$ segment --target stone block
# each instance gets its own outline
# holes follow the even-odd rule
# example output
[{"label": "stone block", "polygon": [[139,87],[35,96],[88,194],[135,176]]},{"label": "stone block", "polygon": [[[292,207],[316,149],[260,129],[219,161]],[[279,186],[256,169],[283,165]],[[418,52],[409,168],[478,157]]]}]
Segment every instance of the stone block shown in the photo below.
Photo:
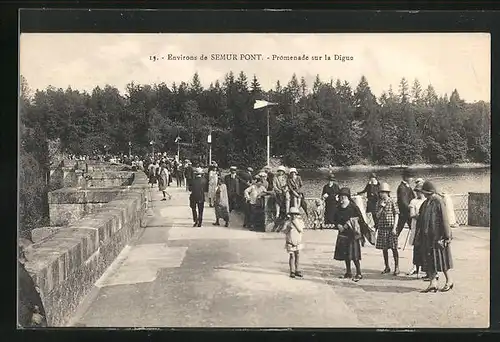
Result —
[{"label": "stone block", "polygon": [[55,226],[57,227],[44,227],[36,228],[31,230],[31,237],[33,242],[36,243],[42,241],[58,232],[61,227],[59,226]]},{"label": "stone block", "polygon": [[491,207],[490,193],[479,193],[469,192],[468,207],[468,226],[473,226],[490,227],[490,205]]}]

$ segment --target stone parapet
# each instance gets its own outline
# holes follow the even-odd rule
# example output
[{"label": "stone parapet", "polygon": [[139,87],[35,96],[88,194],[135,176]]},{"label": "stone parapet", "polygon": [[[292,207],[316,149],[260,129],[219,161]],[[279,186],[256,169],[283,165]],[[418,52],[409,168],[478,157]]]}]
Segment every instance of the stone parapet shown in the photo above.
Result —
[{"label": "stone parapet", "polygon": [[66,226],[80,219],[86,215],[93,213],[104,205],[112,200],[121,193],[128,189],[125,187],[116,187],[114,188],[94,188],[90,189],[72,188],[64,188],[53,191],[48,194],[49,205],[50,226]]},{"label": "stone parapet", "polygon": [[468,226],[473,226],[490,227],[490,208],[491,204],[490,193],[481,193],[469,192],[468,205]]},{"label": "stone parapet", "polygon": [[[102,210],[93,214],[88,215],[66,227],[58,227],[47,237],[35,243],[26,249],[27,262],[26,266],[40,290],[48,320],[49,326],[63,326],[82,300],[89,292],[97,280],[109,266],[134,234],[140,229],[146,206],[148,188],[146,176],[142,173],[138,172],[132,185],[124,188],[113,198],[107,203],[103,203]],[[80,194],[69,194],[62,191],[51,197],[61,201],[65,197],[71,197],[76,200],[81,200]]]}]

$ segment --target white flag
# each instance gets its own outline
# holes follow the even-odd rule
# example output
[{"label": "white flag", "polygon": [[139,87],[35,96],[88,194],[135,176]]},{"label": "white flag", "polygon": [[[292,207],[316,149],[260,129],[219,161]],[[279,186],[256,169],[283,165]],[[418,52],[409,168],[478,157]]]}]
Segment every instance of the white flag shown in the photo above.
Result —
[{"label": "white flag", "polygon": [[207,138],[207,142],[210,144],[212,142],[211,139],[212,135],[211,137],[211,133],[210,133]]},{"label": "white flag", "polygon": [[278,105],[278,103],[274,103],[261,100],[256,100],[254,104],[254,109],[264,108],[265,107],[274,105]]}]

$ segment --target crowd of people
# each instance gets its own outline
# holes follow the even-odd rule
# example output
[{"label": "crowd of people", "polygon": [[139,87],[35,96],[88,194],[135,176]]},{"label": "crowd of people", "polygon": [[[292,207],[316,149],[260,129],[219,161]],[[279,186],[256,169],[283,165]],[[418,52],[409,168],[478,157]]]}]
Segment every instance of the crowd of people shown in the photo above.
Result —
[{"label": "crowd of people", "polygon": [[[363,278],[361,266],[362,248],[367,241],[382,252],[384,267],[381,274],[400,275],[399,254],[399,239],[405,225],[409,230],[405,243],[413,246],[412,268],[407,274],[430,282],[425,292],[438,292],[438,272],[443,272],[446,282],[441,291],[450,291],[454,286],[449,272],[453,265],[450,248],[451,234],[451,224],[454,219],[451,201],[438,192],[432,182],[419,178],[414,181],[415,174],[407,169],[403,171],[402,180],[397,189],[395,199],[391,195],[392,191],[387,183],[379,181],[375,174],[371,174],[365,188],[353,194],[350,188],[339,186],[333,173],[329,174],[327,184],[322,188],[321,198],[316,200],[313,208],[309,212],[302,189],[303,183],[297,169],[279,166],[274,174],[269,166],[256,171],[251,167],[241,170],[234,166],[230,167],[229,174],[224,175],[215,161],[206,167],[197,162],[197,166],[188,160],[181,161],[159,154],[155,160],[133,160],[132,165],[147,172],[152,188],[156,183],[163,194],[163,201],[171,197],[167,190],[175,177],[178,187],[183,187],[191,193],[189,198],[194,227],[202,227],[205,202],[214,210],[215,221],[212,225],[229,225],[230,213],[237,208],[244,213],[243,227],[262,231],[264,227],[264,198],[268,197],[275,209],[275,226],[286,234],[285,249],[289,255],[290,277],[302,277],[299,260],[299,252],[302,248],[302,236],[306,227],[303,215],[312,215],[312,228],[332,228],[338,231],[333,258],[345,262],[345,274],[341,277],[358,281]],[[360,197],[366,193],[366,202]],[[393,258],[392,268],[388,254]],[[352,263],[356,269],[352,273]]]}]

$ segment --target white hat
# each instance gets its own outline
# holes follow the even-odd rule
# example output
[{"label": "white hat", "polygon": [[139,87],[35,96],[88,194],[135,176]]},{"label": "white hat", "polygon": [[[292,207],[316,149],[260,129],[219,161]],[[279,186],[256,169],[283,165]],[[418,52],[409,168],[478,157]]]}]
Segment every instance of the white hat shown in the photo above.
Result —
[{"label": "white hat", "polygon": [[198,174],[203,174],[204,172],[202,168],[199,167],[195,169],[195,172]]},{"label": "white hat", "polygon": [[286,170],[284,166],[279,166],[277,170],[280,171],[286,172]]},{"label": "white hat", "polygon": [[230,170],[237,170],[237,167],[233,166],[232,167],[231,165]]},{"label": "white hat", "polygon": [[296,172],[294,173],[298,173],[296,168],[290,168],[289,173]]},{"label": "white hat", "polygon": [[261,171],[260,173],[259,171],[259,176],[263,177],[267,177],[267,173],[265,171]]}]

